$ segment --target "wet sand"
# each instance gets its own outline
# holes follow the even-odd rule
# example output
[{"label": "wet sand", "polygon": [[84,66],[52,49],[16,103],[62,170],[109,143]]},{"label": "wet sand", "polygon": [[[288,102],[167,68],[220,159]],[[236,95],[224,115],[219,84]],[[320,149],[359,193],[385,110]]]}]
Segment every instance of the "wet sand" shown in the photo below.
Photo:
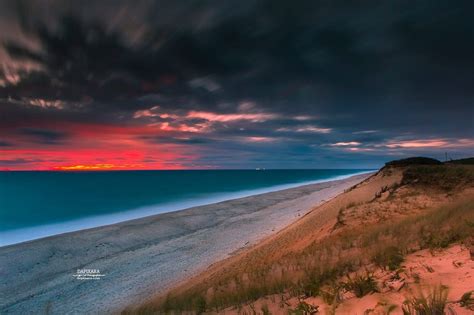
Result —
[{"label": "wet sand", "polygon": [[[265,237],[277,232],[324,201],[334,197],[371,175],[363,174],[340,180],[303,186],[157,215],[106,226],[59,235],[0,248],[0,313],[18,314],[41,313],[59,314],[114,313],[133,303],[139,303],[204,270],[213,263],[227,257],[240,249],[250,246]],[[78,269],[97,269],[102,276],[99,280],[78,280],[74,277]]]}]

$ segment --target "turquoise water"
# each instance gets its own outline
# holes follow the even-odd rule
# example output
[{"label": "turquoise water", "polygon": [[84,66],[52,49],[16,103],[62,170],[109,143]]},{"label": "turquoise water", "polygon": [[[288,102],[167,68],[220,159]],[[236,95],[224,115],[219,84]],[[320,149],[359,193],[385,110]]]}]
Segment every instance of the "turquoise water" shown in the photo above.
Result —
[{"label": "turquoise water", "polygon": [[85,228],[114,223],[121,221],[230,199],[297,186],[302,184],[345,177],[349,175],[363,172],[368,170],[340,170],[197,170],[175,171],[128,171],[106,172],[0,172],[0,246],[27,240]]}]

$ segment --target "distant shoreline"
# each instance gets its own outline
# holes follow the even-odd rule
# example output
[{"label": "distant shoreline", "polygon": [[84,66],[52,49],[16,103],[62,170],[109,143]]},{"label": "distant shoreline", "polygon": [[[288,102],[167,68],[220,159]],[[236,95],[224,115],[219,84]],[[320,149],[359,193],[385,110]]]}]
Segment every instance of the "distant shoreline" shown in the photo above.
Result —
[{"label": "distant shoreline", "polygon": [[[110,225],[58,235],[0,248],[0,264],[2,268],[2,280],[0,284],[0,294],[3,298],[0,307],[0,312],[22,313],[34,311],[41,312],[48,308],[54,313],[80,312],[85,313],[113,313],[132,303],[139,303],[154,293],[162,292],[178,282],[187,279],[216,262],[243,248],[256,244],[261,239],[277,232],[307,213],[316,206],[334,197],[371,175],[363,174],[340,180],[336,180],[236,199],[204,206],[142,218]],[[78,280],[74,278],[78,270],[96,270],[104,277],[96,281]]]},{"label": "distant shoreline", "polygon": [[[328,178],[287,184],[274,185],[269,187],[244,190],[234,192],[210,194],[208,197],[199,197],[178,202],[165,203],[151,206],[146,206],[134,209],[107,214],[93,216],[66,221],[3,231],[0,231],[0,247],[8,246],[30,241],[67,233],[80,231],[109,225],[142,218],[149,216],[165,213],[180,211],[190,208],[203,206],[261,194],[303,186],[348,178],[352,176],[370,173],[375,170],[367,170],[344,175],[339,175]],[[82,173],[86,171],[79,171]]]}]

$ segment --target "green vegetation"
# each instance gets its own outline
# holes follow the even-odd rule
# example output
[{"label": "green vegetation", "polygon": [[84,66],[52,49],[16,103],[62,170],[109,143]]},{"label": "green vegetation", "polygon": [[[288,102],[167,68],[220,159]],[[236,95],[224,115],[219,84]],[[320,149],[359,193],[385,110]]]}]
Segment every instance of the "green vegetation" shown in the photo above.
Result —
[{"label": "green vegetation", "polygon": [[455,164],[470,165],[474,165],[474,157],[470,157],[472,158],[467,158],[455,160],[449,161],[448,160],[447,164]]},{"label": "green vegetation", "polygon": [[404,260],[403,254],[400,249],[395,246],[387,246],[389,247],[383,248],[374,255],[372,261],[379,267],[385,270],[388,269],[392,271],[397,270],[401,265]]},{"label": "green vegetation", "polygon": [[470,310],[474,310],[474,300],[473,291],[469,291],[465,293],[464,293],[460,300],[460,304],[461,306]]},{"label": "green vegetation", "polygon": [[316,314],[318,311],[317,307],[315,307],[305,302],[300,302],[296,308],[294,309],[290,309],[288,312],[289,315],[309,315]]},{"label": "green vegetation", "polygon": [[206,300],[201,296],[200,296],[194,301],[195,309],[197,314],[201,314],[205,312],[206,310]]},{"label": "green vegetation", "polygon": [[423,165],[419,166],[410,166],[405,169],[403,175],[402,185],[412,185],[418,187],[422,186],[433,189],[441,189],[445,191],[451,191],[455,188],[461,186],[471,184],[474,182],[474,168],[461,165],[452,165],[432,166]]},{"label": "green vegetation", "polygon": [[271,312],[270,312],[267,304],[264,304],[261,308],[262,314],[265,315],[271,315]]},{"label": "green vegetation", "polygon": [[385,163],[385,166],[388,167],[392,166],[395,167],[400,167],[414,165],[442,165],[442,162],[432,158],[422,157],[412,157],[410,158],[396,160]]},{"label": "green vegetation", "polygon": [[348,275],[348,282],[343,285],[348,290],[354,292],[355,296],[360,298],[368,294],[373,293],[378,291],[377,283],[373,276],[367,271],[365,275],[357,275],[352,278]]},{"label": "green vegetation", "polygon": [[340,295],[343,284],[335,281],[336,280],[332,280],[330,283],[321,288],[319,295],[320,295],[326,304],[331,305],[336,305],[340,302],[341,298]]},{"label": "green vegetation", "polygon": [[446,308],[448,292],[447,288],[441,285],[433,288],[429,290],[428,294],[426,294],[420,290],[417,294],[411,297],[404,302],[402,309],[404,315],[443,315],[448,313],[452,313],[452,311]]}]

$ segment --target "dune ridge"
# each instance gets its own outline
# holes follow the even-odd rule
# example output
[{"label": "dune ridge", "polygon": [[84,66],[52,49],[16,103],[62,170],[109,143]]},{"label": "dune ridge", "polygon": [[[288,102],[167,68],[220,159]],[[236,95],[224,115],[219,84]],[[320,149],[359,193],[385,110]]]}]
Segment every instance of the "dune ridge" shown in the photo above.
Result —
[{"label": "dune ridge", "polygon": [[[468,286],[472,264],[469,257],[471,239],[474,234],[474,166],[468,165],[434,163],[406,164],[401,165],[387,165],[376,174],[322,205],[316,207],[299,220],[247,250],[214,265],[203,273],[172,290],[166,295],[157,296],[148,303],[127,309],[123,313],[162,313],[188,311],[194,313],[287,314],[292,311],[298,314],[322,313],[331,314],[386,314],[388,307],[392,307],[391,314],[402,313],[403,303],[415,286],[434,285],[416,273],[405,271],[418,255],[425,255],[425,263],[430,264],[433,257],[447,255],[451,249],[466,259],[456,268],[469,276],[462,281],[454,282],[455,276],[444,278],[439,275],[433,278],[443,280],[441,284],[450,287],[449,299],[459,315],[470,311],[460,305],[461,295],[474,289]],[[387,282],[391,281],[404,288],[400,292]],[[382,302],[391,295],[392,302]],[[366,302],[368,296],[377,298]],[[426,250],[431,252],[434,256],[426,255]]]}]

